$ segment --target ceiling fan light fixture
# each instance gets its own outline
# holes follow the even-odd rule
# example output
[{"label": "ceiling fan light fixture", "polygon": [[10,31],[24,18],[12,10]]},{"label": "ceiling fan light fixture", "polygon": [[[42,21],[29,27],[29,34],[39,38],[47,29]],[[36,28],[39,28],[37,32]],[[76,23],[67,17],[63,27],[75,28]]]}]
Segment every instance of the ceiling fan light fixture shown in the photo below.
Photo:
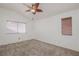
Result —
[{"label": "ceiling fan light fixture", "polygon": [[36,3],[32,4],[32,6],[25,5],[30,9],[25,11],[30,12],[28,11],[32,12],[34,14],[36,14],[36,12],[42,12],[41,8],[40,10],[39,7],[39,3]]},{"label": "ceiling fan light fixture", "polygon": [[31,12],[35,13],[35,10],[33,9],[32,8]]},{"label": "ceiling fan light fixture", "polygon": [[33,9],[30,11],[34,14],[36,14],[36,11]]}]

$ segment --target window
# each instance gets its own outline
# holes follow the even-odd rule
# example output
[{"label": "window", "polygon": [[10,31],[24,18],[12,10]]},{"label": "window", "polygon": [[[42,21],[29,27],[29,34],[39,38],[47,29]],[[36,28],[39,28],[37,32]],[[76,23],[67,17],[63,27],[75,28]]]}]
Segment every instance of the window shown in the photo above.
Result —
[{"label": "window", "polygon": [[7,21],[7,26],[6,24],[8,32],[9,33],[25,33],[26,32],[25,27],[26,29],[25,24],[25,23],[18,22],[12,21]]},{"label": "window", "polygon": [[72,35],[72,17],[68,17],[66,18],[62,18],[62,34],[65,35]]}]

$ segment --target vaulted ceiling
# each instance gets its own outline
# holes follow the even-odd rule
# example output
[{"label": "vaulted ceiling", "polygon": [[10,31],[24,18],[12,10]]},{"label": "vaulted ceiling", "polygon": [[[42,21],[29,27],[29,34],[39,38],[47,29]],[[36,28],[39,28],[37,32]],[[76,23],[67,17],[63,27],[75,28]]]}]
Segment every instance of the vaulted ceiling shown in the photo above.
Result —
[{"label": "vaulted ceiling", "polygon": [[[39,7],[44,11],[42,13],[38,13],[34,16],[31,12],[25,12],[25,10],[29,9],[27,7],[22,4],[24,3],[0,3],[0,7],[5,8],[7,8],[14,11],[21,13],[21,14],[30,18],[31,17],[35,17],[36,15],[36,19],[41,19],[52,16],[58,14],[69,11],[77,9],[79,9],[79,4],[77,3],[40,3],[40,6]],[[27,4],[31,6],[31,3],[25,3]]]}]

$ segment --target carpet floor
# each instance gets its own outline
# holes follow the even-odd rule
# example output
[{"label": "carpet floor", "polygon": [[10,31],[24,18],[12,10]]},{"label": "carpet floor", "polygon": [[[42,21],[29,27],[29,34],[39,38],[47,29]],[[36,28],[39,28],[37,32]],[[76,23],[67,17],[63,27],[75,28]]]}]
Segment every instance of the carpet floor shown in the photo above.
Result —
[{"label": "carpet floor", "polygon": [[74,51],[69,49],[64,48],[50,44],[40,41],[33,39],[31,40],[27,40],[22,42],[16,43],[5,45],[0,46],[0,56],[79,56],[79,52]]}]

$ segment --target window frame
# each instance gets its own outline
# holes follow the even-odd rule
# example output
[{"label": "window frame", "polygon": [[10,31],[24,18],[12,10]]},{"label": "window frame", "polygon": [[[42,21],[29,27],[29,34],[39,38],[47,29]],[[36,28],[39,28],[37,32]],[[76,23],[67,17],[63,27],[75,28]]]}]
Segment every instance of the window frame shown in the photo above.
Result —
[{"label": "window frame", "polygon": [[[7,34],[26,34],[26,23],[25,22],[21,22],[17,21],[8,20],[7,19],[6,24],[9,22],[17,23],[16,28],[17,26],[17,31],[18,32],[14,33],[7,32]],[[19,24],[18,26],[19,23],[24,24],[25,24],[25,33],[20,33],[18,30]]]},{"label": "window frame", "polygon": [[66,18],[62,18],[61,21],[62,25],[61,23],[62,29],[62,35],[72,36],[72,17],[64,17]]}]

